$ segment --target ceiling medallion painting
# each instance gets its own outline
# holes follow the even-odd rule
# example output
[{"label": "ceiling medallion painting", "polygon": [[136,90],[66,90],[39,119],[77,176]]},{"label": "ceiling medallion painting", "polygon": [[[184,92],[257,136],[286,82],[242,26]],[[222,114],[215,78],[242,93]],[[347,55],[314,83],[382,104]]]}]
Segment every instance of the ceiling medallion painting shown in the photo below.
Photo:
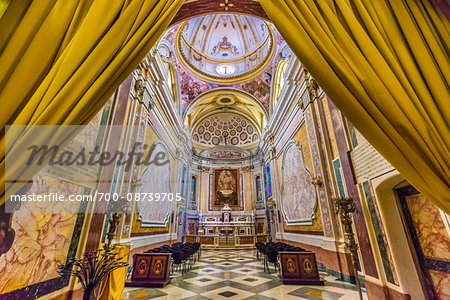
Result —
[{"label": "ceiling medallion painting", "polygon": [[238,147],[241,146],[251,145],[254,143],[259,141],[259,136],[254,126],[246,119],[237,115],[231,114],[222,114],[218,115],[214,115],[205,119],[194,131],[193,136],[193,141],[200,144],[208,146],[224,146],[229,145]]},{"label": "ceiling medallion painting", "polygon": [[176,51],[180,64],[190,73],[198,78],[210,83],[224,85],[231,85],[248,81],[262,73],[271,63],[276,51],[276,39],[273,29],[264,20],[254,17],[235,14],[214,14],[192,18],[183,23],[177,33],[176,42]]}]

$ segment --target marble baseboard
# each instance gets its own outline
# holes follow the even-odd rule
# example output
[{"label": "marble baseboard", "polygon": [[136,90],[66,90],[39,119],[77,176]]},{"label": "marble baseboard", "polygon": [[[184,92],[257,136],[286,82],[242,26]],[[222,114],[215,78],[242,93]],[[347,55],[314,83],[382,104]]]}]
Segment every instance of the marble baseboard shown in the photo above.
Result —
[{"label": "marble baseboard", "polygon": [[[331,269],[327,267],[322,263],[321,262],[317,262],[318,268],[318,270],[326,273],[329,275],[331,275],[343,281],[354,284],[356,283],[356,280],[354,275],[350,275]],[[360,281],[362,284],[363,287],[364,285],[363,277],[361,275],[360,277]]]}]

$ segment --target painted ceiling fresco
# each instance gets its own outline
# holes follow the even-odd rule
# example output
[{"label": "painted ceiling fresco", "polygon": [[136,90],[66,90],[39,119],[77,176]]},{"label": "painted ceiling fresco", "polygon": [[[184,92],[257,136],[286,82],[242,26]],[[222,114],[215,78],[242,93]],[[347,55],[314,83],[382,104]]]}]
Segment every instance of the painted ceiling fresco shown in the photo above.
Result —
[{"label": "painted ceiling fresco", "polygon": [[269,111],[270,99],[270,88],[272,77],[272,66],[268,67],[263,73],[256,78],[246,83],[233,85],[230,86],[207,83],[194,77],[180,66],[179,65],[180,82],[182,94],[182,114],[183,114],[187,106],[197,97],[201,94],[211,89],[227,87],[241,89],[253,95],[256,99],[260,101],[267,111]]},{"label": "painted ceiling fresco", "polygon": [[[274,45],[278,54],[276,59],[273,59],[270,65],[265,68],[262,72],[245,82],[234,84],[219,84],[198,78],[181,65],[178,57],[174,55],[176,43],[177,34],[184,23],[172,26],[167,32],[161,41],[171,45],[171,52],[170,57],[176,65],[180,79],[181,101],[181,114],[183,115],[187,106],[197,97],[207,91],[218,88],[234,88],[243,90],[253,95],[265,108],[269,113],[270,101],[270,89],[274,67],[280,58],[284,58],[292,53],[279,33],[272,24],[268,24],[275,37],[275,41]],[[197,25],[202,24],[200,29],[203,34],[203,30],[204,20],[212,20],[211,16],[207,17],[196,17],[196,22],[192,23],[191,30]],[[253,22],[255,27],[267,26],[263,21],[252,17],[247,17],[248,22]],[[236,48],[236,53],[241,53],[243,42],[242,38],[237,43],[237,32],[233,38]],[[214,43],[195,39],[203,46],[211,48],[209,52],[214,52]],[[215,32],[222,32],[226,28],[232,28],[232,24],[225,27],[222,20]],[[235,51],[231,47],[220,51],[221,54]],[[219,21],[214,21],[215,25]],[[231,39],[227,40],[231,43]],[[238,23],[234,22],[235,26]],[[227,20],[233,20],[232,18]]]},{"label": "painted ceiling fresco", "polygon": [[177,33],[175,46],[177,58],[183,67],[198,78],[217,84],[233,84],[246,82],[258,75],[271,64],[276,50],[276,39],[272,28],[264,21],[259,18],[235,14],[216,14],[196,17],[183,23]]},{"label": "painted ceiling fresco", "polygon": [[259,140],[259,136],[253,125],[248,120],[233,114],[222,114],[218,115],[214,115],[205,119],[196,129],[194,132],[193,137],[194,142],[209,146],[227,145],[238,146],[249,145]]}]

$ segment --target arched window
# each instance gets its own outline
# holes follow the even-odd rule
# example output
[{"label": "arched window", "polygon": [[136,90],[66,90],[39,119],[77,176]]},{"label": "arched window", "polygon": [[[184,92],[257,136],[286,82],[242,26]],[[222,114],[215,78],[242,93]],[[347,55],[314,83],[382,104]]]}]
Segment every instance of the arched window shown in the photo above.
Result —
[{"label": "arched window", "polygon": [[284,76],[286,69],[287,64],[289,60],[289,58],[285,58],[287,59],[282,60],[278,63],[275,75],[274,89],[272,101],[272,109],[275,109],[280,93],[285,83],[285,76]]}]

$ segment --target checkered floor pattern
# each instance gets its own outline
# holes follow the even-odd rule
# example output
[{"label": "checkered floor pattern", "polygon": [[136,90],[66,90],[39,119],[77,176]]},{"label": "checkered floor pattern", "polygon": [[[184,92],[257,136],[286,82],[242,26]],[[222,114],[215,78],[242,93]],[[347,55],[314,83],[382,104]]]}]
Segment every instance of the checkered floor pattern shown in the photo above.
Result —
[{"label": "checkered floor pattern", "polygon": [[203,250],[200,259],[186,275],[182,276],[176,272],[172,277],[172,283],[163,288],[125,288],[124,299],[137,299],[141,300],[152,299],[225,299],[233,300],[238,299],[305,299],[316,300],[321,299],[338,300],[351,300],[358,299],[357,291],[355,286],[338,280],[334,277],[321,272],[321,277],[326,281],[324,286],[283,285],[271,265],[271,275],[264,272],[262,263],[258,262],[254,251],[250,250]]}]

